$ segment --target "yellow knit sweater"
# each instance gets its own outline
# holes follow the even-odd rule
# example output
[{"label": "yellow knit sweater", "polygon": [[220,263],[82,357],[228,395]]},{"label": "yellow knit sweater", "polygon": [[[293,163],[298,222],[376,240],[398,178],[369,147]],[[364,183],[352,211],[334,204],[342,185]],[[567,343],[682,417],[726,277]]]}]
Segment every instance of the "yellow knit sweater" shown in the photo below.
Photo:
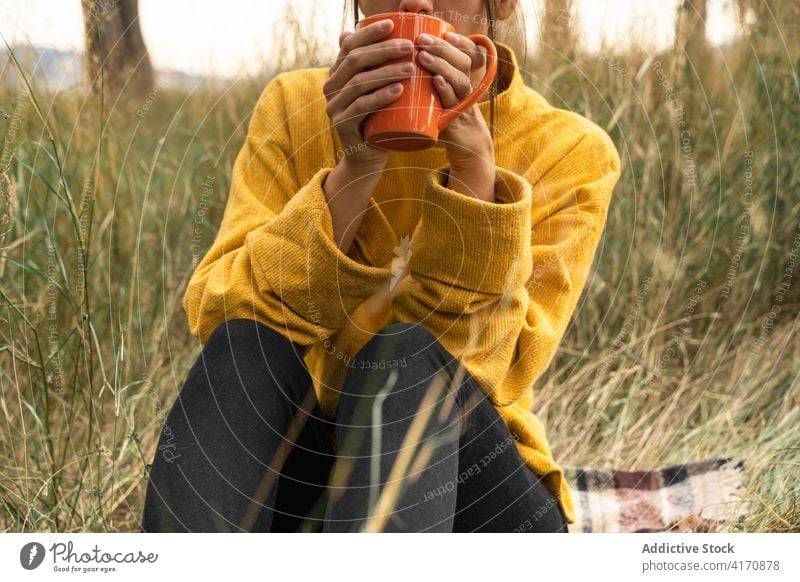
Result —
[{"label": "yellow knit sweater", "polygon": [[[348,253],[342,253],[333,239],[332,220],[321,184],[337,162],[341,144],[326,115],[323,88],[328,68],[311,68],[281,73],[270,81],[259,98],[250,121],[246,139],[234,163],[231,192],[216,239],[193,273],[183,301],[191,332],[204,344],[214,328],[228,318],[255,318],[302,346],[324,417],[331,418],[350,360],[374,333],[391,322],[419,323],[429,330],[478,382],[514,435],[522,457],[555,496],[570,524],[575,522],[573,500],[562,470],[553,458],[544,425],[532,411],[534,381],[546,370],[568,325],[587,278],[604,228],[612,191],[620,175],[620,158],[608,134],[585,117],[553,106],[523,82],[513,50],[498,42],[500,82],[495,108],[496,200],[490,203],[448,189],[445,151],[440,144],[419,152],[392,152]],[[478,104],[488,124],[489,100]],[[407,260],[409,275],[397,280]]]}]

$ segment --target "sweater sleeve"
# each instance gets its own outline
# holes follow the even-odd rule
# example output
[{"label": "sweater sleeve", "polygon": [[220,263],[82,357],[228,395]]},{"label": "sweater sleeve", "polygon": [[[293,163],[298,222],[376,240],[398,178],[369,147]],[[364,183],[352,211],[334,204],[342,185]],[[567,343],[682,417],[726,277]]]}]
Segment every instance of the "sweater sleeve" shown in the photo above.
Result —
[{"label": "sweater sleeve", "polygon": [[[259,98],[249,124],[246,139],[234,162],[230,192],[217,236],[191,276],[183,301],[191,332],[204,344],[216,326],[228,319],[241,318],[257,319],[303,347],[326,338],[343,326],[349,313],[390,278],[390,269],[363,263],[341,252],[334,239],[333,224],[322,183],[333,167],[321,167],[306,183],[301,183],[294,169],[292,144],[289,131],[290,115],[285,105],[282,75],[277,75],[267,86]],[[367,214],[379,212],[371,199]]]},{"label": "sweater sleeve", "polygon": [[[467,196],[445,187],[447,168],[438,169],[427,177],[422,215],[410,245],[409,275],[400,282],[393,304],[393,316],[398,321],[421,324],[434,334],[449,353],[458,359],[496,405],[504,406],[519,400],[545,370],[554,355],[569,322],[587,278],[604,227],[612,190],[620,175],[620,160],[610,137],[603,130],[585,133],[557,163],[533,182],[507,169],[497,168],[495,203]],[[552,212],[532,223],[533,191],[540,195]]]}]

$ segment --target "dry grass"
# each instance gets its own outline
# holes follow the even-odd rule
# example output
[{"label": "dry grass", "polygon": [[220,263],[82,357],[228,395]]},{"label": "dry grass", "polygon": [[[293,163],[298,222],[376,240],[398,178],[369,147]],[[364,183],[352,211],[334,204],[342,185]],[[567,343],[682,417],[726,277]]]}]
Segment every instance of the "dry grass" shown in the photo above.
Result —
[{"label": "dry grass", "polygon": [[[747,462],[753,510],[742,527],[747,531],[800,531],[798,484],[800,340],[795,332],[800,303],[800,285],[790,251],[800,238],[798,88],[798,35],[785,32],[799,20],[785,9],[736,46],[674,66],[671,53],[651,57],[639,53],[583,55],[554,69],[530,70],[533,86],[554,103],[588,116],[612,133],[624,166],[594,270],[558,355],[536,386],[535,409],[547,426],[557,458],[565,464],[642,468],[714,456],[741,455]],[[147,113],[136,115],[144,103],[102,103],[75,92],[53,96],[36,88],[19,94],[0,89],[0,106],[9,116],[0,121],[4,142],[0,204],[0,443],[0,528],[9,531],[131,531],[137,527],[143,500],[146,467],[153,455],[162,422],[200,348],[188,333],[180,301],[195,258],[211,245],[229,190],[232,162],[245,135],[247,117],[267,79],[245,79],[222,91],[206,87],[187,95],[162,88]]]}]

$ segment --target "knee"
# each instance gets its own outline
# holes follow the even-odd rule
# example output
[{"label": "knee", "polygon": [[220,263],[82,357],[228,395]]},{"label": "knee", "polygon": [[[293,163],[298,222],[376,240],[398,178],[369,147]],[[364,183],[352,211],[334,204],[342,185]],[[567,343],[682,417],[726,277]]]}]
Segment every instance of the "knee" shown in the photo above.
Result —
[{"label": "knee", "polygon": [[308,373],[299,347],[281,334],[263,323],[250,319],[232,319],[224,322],[217,326],[210,335],[196,363],[194,372],[204,378],[204,383],[209,383],[215,386],[263,385],[272,379],[282,380],[281,384],[293,384],[306,378]]},{"label": "knee", "polygon": [[230,347],[232,345],[268,345],[273,349],[288,349],[299,350],[299,347],[274,329],[257,320],[240,318],[223,321],[212,331],[205,345],[221,345]]},{"label": "knee", "polygon": [[[370,396],[375,394],[369,387],[382,388],[389,375],[393,372],[402,378],[410,374],[408,379],[396,381],[400,384],[426,384],[438,371],[446,371],[449,375],[458,364],[441,345],[435,335],[420,324],[393,323],[382,328],[372,336],[356,354],[350,366],[350,373],[354,372],[356,377],[345,383],[344,392],[357,392],[362,396]],[[363,374],[370,374],[373,380],[367,382]]]},{"label": "knee", "polygon": [[430,353],[434,351],[443,351],[443,347],[439,342],[437,337],[420,324],[400,323],[393,323],[383,327],[371,337],[369,341],[362,347],[356,355],[356,359],[375,361],[379,358],[387,359],[406,358],[416,358],[423,354]]},{"label": "knee", "polygon": [[268,363],[268,358],[286,363],[295,360],[302,360],[302,354],[299,347],[284,336],[270,327],[258,321],[251,319],[235,319],[222,322],[211,333],[203,349],[203,356],[207,361],[210,357],[215,360],[215,364],[221,365],[227,361],[236,361],[249,366],[260,366]]}]

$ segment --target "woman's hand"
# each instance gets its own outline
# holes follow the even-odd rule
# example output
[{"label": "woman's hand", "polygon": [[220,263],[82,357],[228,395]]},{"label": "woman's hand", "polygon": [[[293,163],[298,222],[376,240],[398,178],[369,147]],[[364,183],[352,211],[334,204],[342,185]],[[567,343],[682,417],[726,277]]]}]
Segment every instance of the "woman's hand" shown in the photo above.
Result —
[{"label": "woman's hand", "polygon": [[[345,31],[339,36],[340,51],[336,61],[329,71],[329,78],[322,87],[327,100],[326,111],[339,137],[343,150],[337,153],[337,158],[346,162],[352,168],[365,172],[383,170],[388,160],[389,151],[374,148],[365,142],[361,131],[361,123],[367,115],[395,101],[401,94],[403,89],[400,81],[413,75],[416,68],[412,62],[395,63],[378,67],[383,63],[412,54],[414,47],[412,42],[406,39],[378,40],[384,37],[392,30],[394,23],[390,20],[382,20],[353,32]],[[377,67],[366,72],[368,67]]]},{"label": "woman's hand", "polygon": [[[451,108],[471,93],[473,89],[471,75],[486,66],[486,58],[474,42],[465,36],[455,33],[448,33],[444,39],[425,34],[417,36],[417,44],[420,49],[416,62],[434,75],[433,84],[445,108]],[[494,151],[490,132],[477,103],[455,119],[440,135],[451,168],[451,182],[454,175],[468,175],[485,183],[491,178],[492,187],[494,182]]]},{"label": "woman's hand", "polygon": [[361,130],[361,123],[367,115],[395,101],[402,93],[401,80],[412,75],[416,68],[412,62],[397,63],[381,66],[384,62],[413,54],[413,42],[402,39],[379,41],[392,31],[394,24],[390,19],[376,22],[352,32],[343,32],[339,37],[340,52],[322,88],[327,101],[326,111],[343,147],[336,155],[339,162],[321,184],[331,213],[335,240],[342,252],[347,253],[363,218],[370,198],[388,161],[389,152],[367,145]]}]

